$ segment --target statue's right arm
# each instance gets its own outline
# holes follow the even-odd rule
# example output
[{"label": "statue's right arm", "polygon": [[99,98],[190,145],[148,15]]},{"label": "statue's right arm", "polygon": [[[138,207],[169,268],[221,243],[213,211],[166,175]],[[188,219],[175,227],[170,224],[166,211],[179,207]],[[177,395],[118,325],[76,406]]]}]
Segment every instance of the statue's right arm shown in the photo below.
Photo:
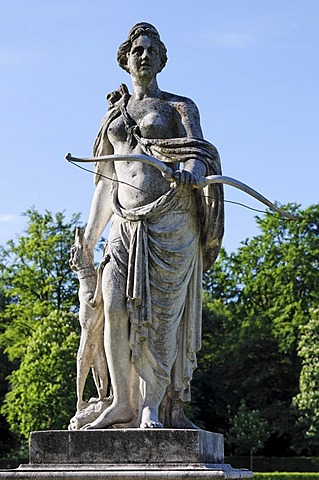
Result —
[{"label": "statue's right arm", "polygon": [[[92,201],[87,224],[84,235],[86,244],[92,252],[95,246],[98,242],[110,219],[113,213],[111,207],[110,196],[112,180],[114,173],[114,166],[113,162],[100,162],[98,165],[98,172],[96,175],[96,185]],[[97,156],[109,155],[114,153],[113,148],[105,134],[102,142],[103,146],[98,152]]]}]

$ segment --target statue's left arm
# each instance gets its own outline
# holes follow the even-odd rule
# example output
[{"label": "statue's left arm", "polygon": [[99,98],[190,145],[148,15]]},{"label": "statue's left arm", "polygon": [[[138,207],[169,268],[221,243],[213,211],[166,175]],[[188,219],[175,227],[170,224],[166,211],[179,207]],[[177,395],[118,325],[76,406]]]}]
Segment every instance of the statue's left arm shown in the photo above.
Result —
[{"label": "statue's left arm", "polygon": [[[202,140],[203,136],[200,123],[200,117],[198,109],[194,102],[184,97],[183,100],[176,103],[176,110],[179,117],[179,136]],[[205,165],[200,158],[194,156],[194,158],[188,159],[184,164],[183,171],[179,173],[182,183],[188,183],[192,185],[196,185],[202,177],[206,176],[208,173]]]},{"label": "statue's left arm", "polygon": [[[189,184],[194,187],[199,184],[199,178],[211,175],[221,175],[221,170],[220,161],[218,153],[215,147],[204,140],[200,124],[200,117],[198,109],[194,102],[186,98],[183,102],[178,103],[177,110],[180,117],[180,136],[189,138],[193,140],[198,140],[198,149],[194,148],[194,156],[190,155],[184,164],[183,176],[189,176]],[[201,234],[203,249],[204,268],[209,268],[215,261],[219,251],[223,235],[224,225],[224,216],[223,189],[222,185],[213,185],[205,188],[200,195],[203,209],[202,211],[203,215],[201,225]],[[188,183],[183,178],[180,183]]]}]

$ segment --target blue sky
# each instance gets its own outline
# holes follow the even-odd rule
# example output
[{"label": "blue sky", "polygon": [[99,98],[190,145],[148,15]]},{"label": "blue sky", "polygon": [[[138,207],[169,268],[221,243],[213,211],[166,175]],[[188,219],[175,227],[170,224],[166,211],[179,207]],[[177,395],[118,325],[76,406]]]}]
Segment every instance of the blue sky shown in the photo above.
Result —
[{"label": "blue sky", "polygon": [[[0,245],[22,233],[26,219],[20,214],[33,205],[40,211],[81,212],[83,223],[87,219],[93,188],[92,176],[67,163],[63,156],[69,151],[78,156],[89,156],[99,123],[107,108],[105,95],[123,82],[130,86],[130,77],[116,65],[116,52],[131,26],[139,21],[148,21],[157,27],[168,50],[169,62],[159,77],[159,88],[192,98],[199,107],[204,137],[217,147],[221,155],[224,174],[237,178],[258,190],[270,199],[281,203],[296,202],[304,208],[318,202],[319,110],[319,0],[221,0],[129,1],[113,2],[106,0],[12,0],[1,2],[0,35],[0,101],[1,105],[0,146],[1,165],[0,188]],[[243,240],[256,234],[254,212],[232,204],[226,204],[226,229],[224,245],[228,251],[235,250]],[[224,192],[227,200],[237,201],[259,208],[259,203],[227,186]]]}]

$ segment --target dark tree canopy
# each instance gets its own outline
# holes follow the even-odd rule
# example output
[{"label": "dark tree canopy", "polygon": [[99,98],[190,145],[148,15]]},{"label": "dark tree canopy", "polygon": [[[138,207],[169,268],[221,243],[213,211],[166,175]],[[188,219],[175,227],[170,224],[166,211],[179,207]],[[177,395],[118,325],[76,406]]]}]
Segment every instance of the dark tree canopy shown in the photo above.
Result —
[{"label": "dark tree canopy", "polygon": [[[301,413],[292,405],[303,405],[300,395],[296,403],[292,401],[299,391],[299,383],[302,360],[303,365],[300,389],[305,381],[305,354],[298,346],[306,332],[311,310],[318,306],[319,294],[319,205],[302,210],[291,204],[287,209],[300,215],[300,221],[289,221],[268,213],[264,218],[257,218],[260,234],[245,241],[237,251],[228,255],[223,251],[214,267],[205,275],[204,318],[204,336],[199,368],[195,375],[194,388],[194,418],[205,419],[202,425],[211,430],[227,432],[229,428],[229,419],[235,415],[243,399],[249,408],[258,410],[269,425],[271,436],[264,449],[265,453],[281,455],[293,452],[315,453],[313,446],[309,451],[309,442],[304,442],[296,426]],[[313,401],[313,408],[307,399],[310,409],[318,408]],[[318,359],[318,343],[314,343],[317,354]],[[315,428],[318,436],[318,424]]]}]

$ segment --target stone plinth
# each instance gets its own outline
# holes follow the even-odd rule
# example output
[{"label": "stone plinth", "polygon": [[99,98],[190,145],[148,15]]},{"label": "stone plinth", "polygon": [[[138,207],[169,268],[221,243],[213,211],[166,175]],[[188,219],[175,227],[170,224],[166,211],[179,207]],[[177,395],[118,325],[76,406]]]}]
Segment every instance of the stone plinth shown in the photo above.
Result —
[{"label": "stone plinth", "polygon": [[30,442],[30,464],[68,464],[91,463],[107,464],[128,463],[134,464],[139,463],[224,463],[224,448],[223,435],[199,430],[143,429],[114,429],[112,430],[56,431],[41,431],[31,433]]},{"label": "stone plinth", "polygon": [[254,475],[248,470],[233,469],[230,465],[223,464],[223,436],[219,434],[195,430],[151,429],[147,430],[135,429],[113,429],[108,430],[64,431],[52,431],[32,432],[30,439],[30,463],[13,470],[0,471],[0,479],[39,480],[96,480],[100,479],[117,480],[160,480],[164,479],[177,480],[192,479],[196,480],[221,478],[226,479],[250,478]]}]

